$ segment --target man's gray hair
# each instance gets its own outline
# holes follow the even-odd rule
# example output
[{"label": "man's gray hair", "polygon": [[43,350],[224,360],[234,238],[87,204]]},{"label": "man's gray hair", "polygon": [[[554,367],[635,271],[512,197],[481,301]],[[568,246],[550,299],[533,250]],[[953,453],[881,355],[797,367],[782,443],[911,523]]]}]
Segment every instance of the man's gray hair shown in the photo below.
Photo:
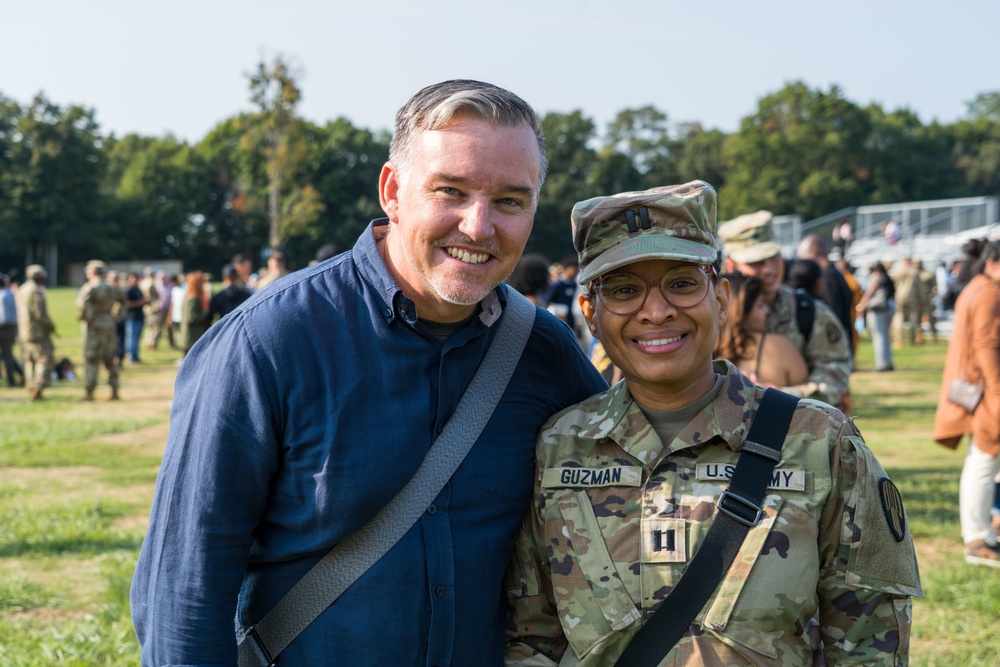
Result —
[{"label": "man's gray hair", "polygon": [[514,127],[524,124],[532,129],[536,137],[540,155],[539,190],[547,173],[547,162],[544,140],[538,119],[532,107],[520,97],[507,90],[491,84],[473,80],[455,79],[427,86],[414,95],[396,114],[395,132],[390,145],[389,159],[403,178],[412,164],[414,140],[420,132],[439,129],[444,126],[460,113],[467,113],[498,127]]}]

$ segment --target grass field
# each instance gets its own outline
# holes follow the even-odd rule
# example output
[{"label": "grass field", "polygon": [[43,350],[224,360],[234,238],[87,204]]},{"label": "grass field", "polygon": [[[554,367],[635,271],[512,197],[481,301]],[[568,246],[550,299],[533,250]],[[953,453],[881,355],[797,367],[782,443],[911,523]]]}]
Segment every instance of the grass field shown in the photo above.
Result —
[{"label": "grass field", "polygon": [[[28,403],[25,390],[0,388],[0,664],[5,667],[96,666],[138,665],[138,653],[129,619],[128,587],[146,525],[156,472],[166,439],[176,354],[162,345],[159,352],[145,353],[144,364],[126,367],[122,377],[122,402],[81,403],[83,379],[49,388],[42,402]],[[957,514],[958,479],[963,455],[937,446],[929,438],[946,347],[945,342],[897,351],[895,373],[872,374],[872,349],[865,343],[859,353],[859,372],[851,379],[857,424],[903,493],[916,542],[926,596],[915,603],[910,665],[939,667],[1000,665],[1000,638],[994,626],[1000,616],[1000,570],[969,566],[963,561]],[[58,324],[57,357],[70,356],[83,374],[80,332],[74,317],[73,291],[58,287],[49,291],[49,306]],[[108,391],[105,385],[96,394],[103,400]]]}]

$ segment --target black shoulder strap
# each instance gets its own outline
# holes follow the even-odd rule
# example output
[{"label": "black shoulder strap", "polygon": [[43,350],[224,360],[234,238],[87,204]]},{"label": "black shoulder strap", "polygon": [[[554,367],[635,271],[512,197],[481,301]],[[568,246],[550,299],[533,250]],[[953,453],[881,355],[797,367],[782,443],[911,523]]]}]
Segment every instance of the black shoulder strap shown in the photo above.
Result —
[{"label": "black shoulder strap", "polygon": [[750,429],[746,437],[728,489],[722,494],[717,503],[718,512],[702,544],[676,585],[654,614],[647,620],[615,664],[615,667],[656,667],[684,634],[717,587],[734,560],[750,528],[757,525],[762,517],[762,501],[774,467],[780,459],[780,453],[798,398],[769,387],[759,404]]},{"label": "black shoulder strap", "polygon": [[801,287],[795,290],[796,316],[797,327],[803,337],[805,343],[808,344],[812,333],[816,312],[815,298]]}]

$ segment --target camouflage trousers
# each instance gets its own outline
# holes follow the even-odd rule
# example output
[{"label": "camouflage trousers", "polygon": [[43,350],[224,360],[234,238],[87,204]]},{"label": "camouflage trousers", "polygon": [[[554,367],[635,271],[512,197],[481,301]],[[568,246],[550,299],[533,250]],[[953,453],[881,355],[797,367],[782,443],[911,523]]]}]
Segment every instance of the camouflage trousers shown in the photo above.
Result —
[{"label": "camouflage trousers", "polygon": [[154,312],[145,313],[144,337],[143,344],[145,348],[150,350],[155,349],[162,334],[162,319],[159,311]]},{"label": "camouflage trousers", "polygon": [[51,376],[54,369],[54,347],[50,338],[39,341],[22,341],[22,347],[24,354],[24,377],[29,396],[33,397],[39,394],[43,388],[49,385]]},{"label": "camouflage trousers", "polygon": [[117,337],[116,329],[101,330],[91,328],[86,331],[84,345],[86,389],[88,393],[93,391],[97,385],[99,366],[103,364],[107,370],[109,386],[116,390],[119,385],[119,372],[115,360]]}]

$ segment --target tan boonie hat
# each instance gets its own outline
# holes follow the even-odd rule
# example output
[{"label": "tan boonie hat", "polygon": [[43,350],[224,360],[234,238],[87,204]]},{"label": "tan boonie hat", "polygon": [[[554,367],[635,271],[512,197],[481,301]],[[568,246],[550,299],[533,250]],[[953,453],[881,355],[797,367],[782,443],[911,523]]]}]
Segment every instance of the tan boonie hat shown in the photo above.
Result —
[{"label": "tan boonie hat", "polygon": [[715,238],[717,207],[715,190],[705,181],[693,181],[687,184],[664,186],[640,192],[629,192],[594,198],[575,204],[571,216],[574,244],[577,251],[581,270],[578,280],[583,285],[607,272],[628,264],[651,259],[670,259],[702,264],[712,264],[718,256]]},{"label": "tan boonie hat", "polygon": [[33,264],[26,267],[25,274],[28,279],[33,279],[39,277],[43,278],[47,278],[47,273],[45,269],[41,265]]},{"label": "tan boonie hat", "polygon": [[727,257],[738,263],[751,263],[763,261],[781,253],[781,245],[775,241],[772,221],[773,217],[772,213],[764,210],[755,213],[743,215],[726,222],[719,227],[719,236]]},{"label": "tan boonie hat", "polygon": [[106,263],[100,260],[91,260],[87,262],[86,267],[85,267],[87,271],[95,271],[103,273],[106,269]]}]

